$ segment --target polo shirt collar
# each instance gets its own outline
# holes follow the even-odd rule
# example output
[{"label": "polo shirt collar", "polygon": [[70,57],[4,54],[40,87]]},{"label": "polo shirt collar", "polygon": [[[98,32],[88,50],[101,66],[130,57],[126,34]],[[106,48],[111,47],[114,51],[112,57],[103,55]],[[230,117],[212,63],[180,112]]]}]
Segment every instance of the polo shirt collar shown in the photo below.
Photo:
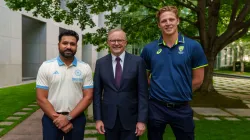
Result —
[{"label": "polo shirt collar", "polygon": [[[183,44],[185,41],[184,40],[184,36],[180,33],[178,33],[178,39],[176,40],[175,45],[179,44],[179,43]],[[158,40],[158,45],[162,45],[166,46],[166,45],[163,39],[162,34]]]},{"label": "polo shirt collar", "polygon": [[[57,58],[58,65],[61,66],[62,66],[66,64],[61,60],[59,56]],[[72,63],[73,66],[77,66],[77,58],[75,56],[74,59]]]}]

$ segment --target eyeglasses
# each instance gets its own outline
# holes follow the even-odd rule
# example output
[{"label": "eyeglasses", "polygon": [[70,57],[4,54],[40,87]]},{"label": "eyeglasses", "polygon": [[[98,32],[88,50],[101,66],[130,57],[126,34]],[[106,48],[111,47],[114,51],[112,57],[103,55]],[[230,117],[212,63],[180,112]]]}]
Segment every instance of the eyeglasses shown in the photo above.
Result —
[{"label": "eyeglasses", "polygon": [[115,44],[117,42],[119,44],[120,44],[126,40],[109,40],[110,43]]}]

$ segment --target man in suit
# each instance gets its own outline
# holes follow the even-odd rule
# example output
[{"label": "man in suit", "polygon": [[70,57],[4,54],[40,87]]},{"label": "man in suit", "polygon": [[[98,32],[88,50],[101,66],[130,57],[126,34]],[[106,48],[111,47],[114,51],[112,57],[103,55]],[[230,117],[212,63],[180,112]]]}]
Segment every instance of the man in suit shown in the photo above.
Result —
[{"label": "man in suit", "polygon": [[94,79],[94,118],[96,122],[96,128],[99,134],[105,134],[106,140],[138,140],[139,138],[144,132],[146,128],[145,125],[147,120],[148,112],[148,93],[147,84],[146,67],[144,61],[138,56],[133,55],[126,52],[125,50],[126,44],[127,46],[126,34],[123,30],[119,29],[112,29],[108,34],[108,38],[107,42],[110,48],[111,53],[97,60],[96,65]]}]

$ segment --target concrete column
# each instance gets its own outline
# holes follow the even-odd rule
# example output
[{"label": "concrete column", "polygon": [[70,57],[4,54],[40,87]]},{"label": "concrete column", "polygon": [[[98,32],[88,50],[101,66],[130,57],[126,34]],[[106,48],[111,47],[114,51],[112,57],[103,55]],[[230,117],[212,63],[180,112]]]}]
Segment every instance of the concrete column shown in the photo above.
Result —
[{"label": "concrete column", "polygon": [[0,4],[0,55],[0,83],[0,87],[8,86],[18,84],[22,82],[22,25],[21,14],[10,10],[5,6],[5,2],[1,1]]}]

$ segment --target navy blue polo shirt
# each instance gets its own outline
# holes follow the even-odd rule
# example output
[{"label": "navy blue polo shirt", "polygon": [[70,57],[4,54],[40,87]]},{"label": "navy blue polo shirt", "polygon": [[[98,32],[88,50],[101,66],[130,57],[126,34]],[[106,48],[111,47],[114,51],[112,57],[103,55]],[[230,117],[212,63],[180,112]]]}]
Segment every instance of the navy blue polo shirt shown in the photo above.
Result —
[{"label": "navy blue polo shirt", "polygon": [[198,42],[187,37],[179,33],[178,38],[174,46],[170,48],[166,46],[162,38],[163,37],[148,44],[144,47],[142,51],[141,56],[145,61],[147,66],[147,70],[149,70],[151,74],[150,89],[150,97],[162,101],[175,103],[178,102],[190,101],[192,98],[192,70],[207,66],[207,60],[203,50],[201,46]]}]

